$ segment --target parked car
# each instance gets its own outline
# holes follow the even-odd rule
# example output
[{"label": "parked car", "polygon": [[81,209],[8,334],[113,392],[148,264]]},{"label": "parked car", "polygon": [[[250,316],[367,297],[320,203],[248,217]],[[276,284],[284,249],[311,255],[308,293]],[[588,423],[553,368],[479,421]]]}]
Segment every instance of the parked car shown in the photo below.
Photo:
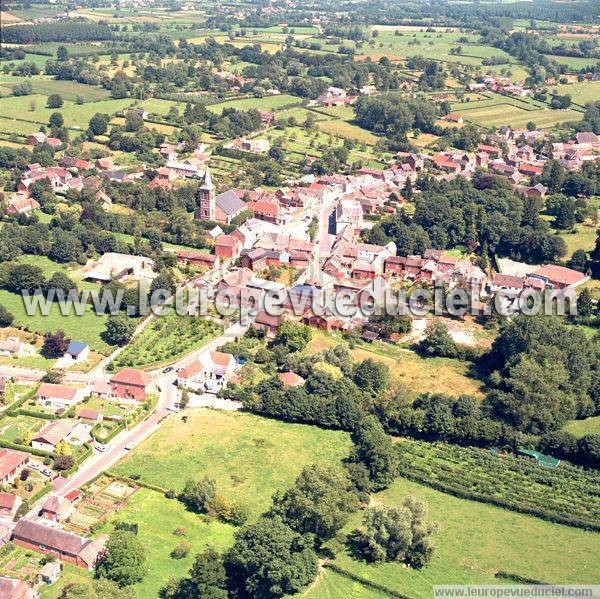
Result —
[{"label": "parked car", "polygon": [[107,447],[107,446],[101,443],[96,443],[95,446],[96,450],[100,452],[102,452],[106,451]]},{"label": "parked car", "polygon": [[128,451],[132,450],[136,445],[137,444],[133,441],[125,445],[124,449]]},{"label": "parked car", "polygon": [[171,372],[175,369],[171,366],[169,366],[162,370],[163,374],[166,374]]}]

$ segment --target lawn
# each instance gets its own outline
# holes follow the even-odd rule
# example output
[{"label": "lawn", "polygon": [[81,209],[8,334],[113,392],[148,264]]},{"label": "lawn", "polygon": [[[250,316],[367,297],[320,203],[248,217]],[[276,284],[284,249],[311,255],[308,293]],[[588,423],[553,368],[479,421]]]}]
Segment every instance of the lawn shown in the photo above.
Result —
[{"label": "lawn", "polygon": [[234,108],[238,110],[248,110],[253,108],[268,111],[266,110],[275,111],[286,105],[294,103],[305,102],[302,98],[286,94],[277,95],[260,98],[247,98],[227,101],[207,106],[207,109],[216,114],[220,114],[224,108]]},{"label": "lawn", "polygon": [[[495,573],[501,571],[546,583],[575,584],[595,583],[597,579],[596,565],[600,549],[600,535],[593,533],[555,524],[488,505],[460,499],[403,479],[397,479],[388,490],[375,496],[375,501],[397,506],[405,496],[412,495],[426,499],[429,505],[429,518],[438,524],[439,529],[435,537],[436,551],[431,563],[420,570],[408,569],[397,563],[372,565],[356,560],[344,549],[338,555],[334,563],[353,574],[385,586],[409,597],[429,599],[432,595],[432,586],[438,584],[498,584]],[[344,531],[349,532],[361,523],[361,515],[356,514]]]},{"label": "lawn", "polygon": [[371,132],[362,128],[357,125],[347,121],[339,119],[321,121],[316,125],[319,130],[335,136],[354,140],[359,143],[373,144],[377,142],[380,138]]},{"label": "lawn", "polygon": [[125,366],[140,367],[154,367],[172,362],[195,349],[198,349],[219,334],[220,328],[211,321],[205,320],[192,316],[180,316],[174,311],[165,316],[155,318],[127,347],[124,351],[115,358],[112,366],[115,370]]},{"label": "lawn", "polygon": [[[233,543],[234,527],[216,521],[208,522],[202,517],[186,510],[182,503],[174,499],[168,500],[161,493],[141,488],[129,499],[124,509],[114,514],[99,532],[109,534],[113,529],[111,521],[121,521],[138,524],[138,537],[146,549],[149,570],[143,581],[135,586],[138,597],[157,597],[160,589],[165,585],[169,578],[180,577],[186,574],[193,563],[195,555],[203,550],[209,545],[218,551],[223,551]],[[190,542],[192,548],[187,557],[180,559],[170,558],[170,552],[182,541]],[[179,527],[186,528],[187,534],[183,537],[174,535],[173,531]]]},{"label": "lawn", "polygon": [[249,414],[198,409],[188,411],[188,422],[183,424],[178,416],[172,418],[113,469],[114,474],[127,476],[139,475],[143,481],[180,491],[188,478],[199,479],[207,475],[216,479],[218,490],[226,497],[245,506],[254,518],[269,506],[274,491],[289,487],[304,466],[312,463],[335,464],[348,455],[351,443],[348,434],[305,425],[284,423]]},{"label": "lawn", "polygon": [[561,231],[560,234],[566,243],[567,247],[567,257],[569,257],[578,249],[583,249],[589,252],[594,249],[597,236],[597,227],[589,222],[585,223],[577,224],[575,228],[575,233]]},{"label": "lawn", "polygon": [[77,567],[72,564],[65,563],[60,577],[58,581],[52,585],[42,585],[39,587],[40,599],[56,599],[60,597],[64,588],[72,584],[90,584],[93,577],[93,572]]},{"label": "lawn", "polygon": [[20,415],[18,416],[6,416],[0,419],[0,438],[7,441],[13,442],[17,439],[23,439],[24,434],[28,431],[34,433],[38,431],[47,424],[48,421],[30,416]]},{"label": "lawn", "polygon": [[0,293],[0,304],[6,307],[15,316],[14,325],[22,325],[29,331],[41,334],[51,331],[63,330],[69,338],[87,343],[94,350],[100,353],[107,354],[111,348],[100,338],[105,328],[106,316],[96,314],[91,305],[86,305],[84,315],[80,317],[73,313],[66,315],[62,315],[57,303],[52,304],[49,314],[45,316],[38,312],[31,316],[26,313],[24,304],[21,296],[2,289]]},{"label": "lawn", "polygon": [[578,437],[583,437],[584,435],[591,434],[600,435],[600,416],[596,416],[581,420],[570,420],[563,428],[563,430],[572,434]]}]

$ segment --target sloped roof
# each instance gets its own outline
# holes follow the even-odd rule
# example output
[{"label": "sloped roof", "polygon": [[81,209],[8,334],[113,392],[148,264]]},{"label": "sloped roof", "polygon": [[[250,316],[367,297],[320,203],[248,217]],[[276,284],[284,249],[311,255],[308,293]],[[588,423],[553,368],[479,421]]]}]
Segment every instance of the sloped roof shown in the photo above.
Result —
[{"label": "sloped roof", "polygon": [[233,190],[229,190],[221,194],[220,194],[215,197],[215,205],[227,215],[232,215],[244,210],[246,207],[246,203],[239,198]]},{"label": "sloped roof", "polygon": [[132,368],[123,368],[123,369],[111,377],[110,382],[145,387],[150,383],[150,376],[144,371]]}]

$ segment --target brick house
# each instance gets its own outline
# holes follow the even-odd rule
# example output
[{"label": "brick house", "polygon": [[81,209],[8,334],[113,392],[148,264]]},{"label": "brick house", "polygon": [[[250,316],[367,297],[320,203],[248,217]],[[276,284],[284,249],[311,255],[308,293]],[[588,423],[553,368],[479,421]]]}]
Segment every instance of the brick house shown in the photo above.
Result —
[{"label": "brick house", "polygon": [[12,536],[12,541],[19,546],[41,553],[54,556],[61,560],[89,570],[93,568],[102,553],[103,547],[96,542],[64,531],[49,527],[21,518],[14,529]]},{"label": "brick house", "polygon": [[148,388],[151,382],[150,377],[146,372],[138,369],[128,368],[124,368],[113,376],[110,380],[112,394],[122,399],[132,399],[139,402],[143,402],[147,399],[148,393]]},{"label": "brick house", "polygon": [[15,494],[7,492],[0,492],[0,515],[6,517],[13,519],[22,502],[22,498]]},{"label": "brick house", "polygon": [[39,594],[24,580],[0,576],[0,596],[3,599],[35,599]]}]

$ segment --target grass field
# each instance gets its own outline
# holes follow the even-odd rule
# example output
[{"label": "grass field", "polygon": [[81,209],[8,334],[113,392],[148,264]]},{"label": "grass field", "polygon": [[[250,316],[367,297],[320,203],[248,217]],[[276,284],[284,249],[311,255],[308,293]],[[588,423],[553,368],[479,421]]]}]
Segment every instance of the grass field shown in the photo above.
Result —
[{"label": "grass field", "polygon": [[249,98],[227,101],[207,106],[207,109],[216,114],[220,114],[224,108],[234,108],[240,110],[248,110],[253,108],[268,111],[276,111],[283,106],[299,102],[305,102],[302,98],[286,94],[270,96],[260,98]]},{"label": "grass field", "polygon": [[174,311],[165,316],[154,319],[126,348],[123,352],[116,357],[112,364],[115,370],[125,366],[142,367],[154,366],[174,361],[179,357],[199,348],[217,335],[220,329],[213,322],[193,317],[181,317]]},{"label": "grass field", "polygon": [[[92,102],[109,99],[110,92],[104,88],[87,85],[73,81],[56,80],[46,76],[37,76],[29,78],[33,88],[34,93],[43,95],[60,94],[64,100],[75,101],[79,95],[84,97],[86,102]],[[0,85],[11,87],[19,83],[23,83],[23,78],[9,75],[0,75]],[[48,58],[37,55],[30,55],[39,58]]]},{"label": "grass field", "polygon": [[573,102],[582,106],[585,106],[588,102],[597,101],[600,96],[600,82],[594,82],[588,81],[586,82],[578,82],[550,87],[548,92],[552,93],[554,90],[560,95],[567,94],[571,95]]},{"label": "grass field", "polygon": [[[422,392],[445,393],[456,396],[463,394],[469,394],[479,398],[484,397],[481,382],[469,376],[468,365],[464,362],[459,360],[446,358],[423,358],[413,351],[389,344],[377,342],[369,345],[363,344],[351,351],[356,360],[372,359],[387,364],[390,370],[391,379],[397,389],[404,389],[415,395]],[[344,342],[340,337],[327,334],[321,331],[313,331],[313,338],[308,347],[309,353],[315,353]]]},{"label": "grass field", "polygon": [[581,120],[582,113],[572,110],[553,110],[549,109],[527,110],[505,103],[497,103],[486,106],[473,108],[466,103],[457,107],[457,111],[463,116],[466,121],[487,127],[498,127],[507,124],[515,128],[524,127],[529,121],[533,121],[538,128],[550,128],[566,121],[574,121]]},{"label": "grass field", "polygon": [[188,478],[198,479],[208,475],[216,479],[218,488],[227,498],[245,505],[254,518],[267,508],[275,491],[289,487],[304,466],[312,463],[329,464],[337,463],[349,453],[350,437],[344,432],[322,430],[312,426],[284,423],[248,414],[199,409],[188,411],[188,423],[182,423],[179,418],[173,417],[112,470],[117,474],[128,476],[138,473],[143,481],[180,491]]},{"label": "grass field", "polygon": [[0,293],[0,304],[6,307],[15,317],[14,324],[23,326],[32,332],[37,332],[41,334],[63,330],[69,338],[87,343],[95,351],[105,354],[109,352],[110,348],[100,337],[105,328],[106,316],[95,314],[92,306],[87,305],[83,316],[79,317],[72,313],[68,315],[60,314],[58,303],[53,303],[48,316],[43,316],[38,312],[32,316],[27,314],[21,296],[2,289]]},{"label": "grass field", "polygon": [[593,434],[600,435],[600,416],[596,416],[581,420],[573,420],[568,422],[563,428],[563,430],[572,434],[577,437],[581,437],[588,434]]},{"label": "grass field", "polygon": [[[146,549],[149,570],[143,581],[134,587],[139,598],[157,597],[159,591],[166,583],[168,579],[185,575],[193,563],[195,555],[203,550],[209,545],[218,551],[223,551],[232,544],[235,528],[217,521],[208,522],[200,516],[186,510],[182,503],[174,499],[168,500],[160,493],[142,488],[135,492],[124,509],[114,514],[106,525],[101,529],[100,533],[110,533],[113,529],[111,523],[115,520],[138,524],[138,537]],[[193,546],[188,556],[182,559],[171,558],[169,553],[183,540],[188,541]],[[185,537],[176,536],[172,532],[178,527],[184,527],[187,532]]]},{"label": "grass field", "polygon": [[40,430],[48,421],[28,416],[20,415],[15,417],[6,416],[0,420],[0,438],[13,443],[17,439],[22,439],[24,434],[28,431],[34,433]]},{"label": "grass field", "polygon": [[330,569],[325,568],[319,575],[316,581],[305,591],[298,594],[298,597],[304,597],[310,599],[383,599],[389,597],[388,594],[372,589],[340,574]]},{"label": "grass field", "polygon": [[[37,131],[40,124],[47,124],[51,114],[55,112],[62,112],[66,127],[85,130],[90,118],[96,113],[105,113],[111,115],[134,103],[131,99],[121,99],[117,100],[111,99],[85,103],[81,105],[65,100],[63,107],[59,109],[46,108],[47,95],[33,94],[25,97],[8,97],[0,98],[0,113],[3,121],[0,125],[0,129],[6,130],[5,125],[8,120],[13,127],[16,122],[24,129],[24,133]],[[30,109],[34,103],[34,111]],[[32,123],[22,123],[27,120]],[[11,129],[16,132],[22,132],[15,129]]]},{"label": "grass field", "polygon": [[[487,505],[456,498],[400,478],[386,491],[375,496],[375,501],[397,506],[406,495],[413,495],[426,499],[429,504],[430,520],[438,522],[439,530],[435,538],[437,549],[431,564],[420,570],[407,569],[396,563],[372,565],[354,559],[344,550],[337,557],[334,563],[350,572],[413,598],[431,598],[433,584],[492,584],[500,582],[494,576],[496,572],[501,571],[548,583],[593,583],[597,578],[595,563],[600,550],[600,535],[555,524]],[[357,513],[345,529],[348,533],[360,524],[361,516]]]}]

